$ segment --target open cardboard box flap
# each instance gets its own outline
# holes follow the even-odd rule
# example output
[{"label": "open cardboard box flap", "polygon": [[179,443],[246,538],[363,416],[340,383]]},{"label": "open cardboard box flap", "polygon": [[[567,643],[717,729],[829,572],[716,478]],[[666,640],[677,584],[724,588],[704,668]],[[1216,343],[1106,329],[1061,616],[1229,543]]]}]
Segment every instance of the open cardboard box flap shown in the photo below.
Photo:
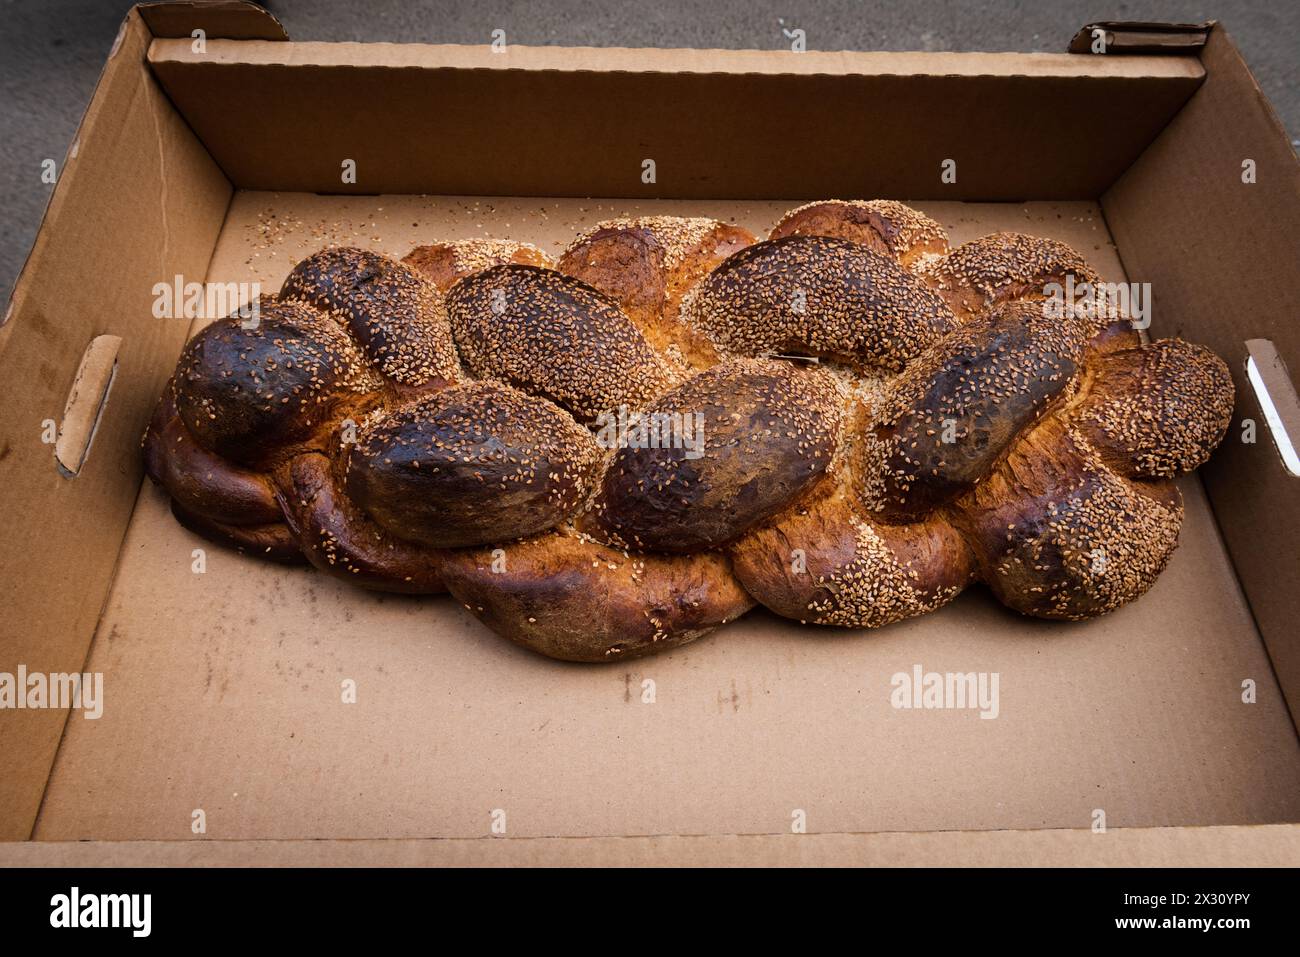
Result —
[{"label": "open cardboard box flap", "polygon": [[[597,861],[1119,863],[1294,863],[1300,844],[1300,753],[1286,703],[1300,700],[1296,481],[1281,464],[1245,375],[1246,339],[1271,341],[1282,367],[1296,368],[1300,343],[1283,294],[1300,280],[1300,166],[1224,29],[1213,26],[1201,51],[1158,55],[889,54],[546,49],[283,43],[283,28],[257,7],[225,3],[143,5],[129,15],[72,148],[0,333],[0,474],[11,505],[0,569],[7,588],[0,672],[105,671],[107,709],[98,723],[54,709],[0,712],[0,838],[0,861],[36,863]],[[728,216],[760,230],[793,201],[830,195],[905,197],[941,218],[959,239],[1017,225],[1071,240],[1111,278],[1152,282],[1156,333],[1206,342],[1230,363],[1239,393],[1233,431],[1199,480],[1184,482],[1189,518],[1175,563],[1148,597],[1088,626],[1047,626],[1011,617],[974,592],[945,612],[866,636],[805,637],[771,616],[755,615],[714,638],[629,670],[559,667],[497,642],[448,600],[390,601],[213,550],[206,576],[189,574],[191,540],[142,482],[137,439],[190,328],[152,315],[154,284],[174,277],[279,281],[293,260],[332,238],[396,252],[454,229],[559,243],[579,225],[630,207]],[[1005,705],[999,721],[891,712],[888,677],[918,661],[928,668],[1003,672]],[[62,422],[73,381],[111,383],[76,476],[58,470],[43,425]],[[338,706],[338,679],[362,675],[375,705]],[[511,837],[489,837],[489,815],[508,808]],[[794,810],[807,810],[809,835],[785,834]],[[213,824],[193,841],[191,811],[204,807]],[[341,159],[357,160],[358,184],[339,183]],[[1241,419],[1258,422],[1259,442],[1238,441]],[[660,688],[653,708],[637,698],[647,676]],[[959,182],[941,185],[937,170],[955,157]],[[658,183],[640,183],[643,158],[656,159]],[[1256,705],[1239,701],[1246,678],[1259,689]],[[1108,811],[1109,832],[1093,833],[1095,809]],[[119,340],[106,372],[104,336]]]}]

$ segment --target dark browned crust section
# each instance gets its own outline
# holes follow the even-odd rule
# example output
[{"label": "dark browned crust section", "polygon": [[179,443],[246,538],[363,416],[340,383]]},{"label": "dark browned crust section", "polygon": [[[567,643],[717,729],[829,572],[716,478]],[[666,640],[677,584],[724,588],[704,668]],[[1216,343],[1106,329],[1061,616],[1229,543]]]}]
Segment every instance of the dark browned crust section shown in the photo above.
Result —
[{"label": "dark browned crust section", "polygon": [[1138,482],[1114,474],[1078,432],[1071,430],[1056,418],[1049,418],[1030,431],[984,483],[953,509],[954,520],[972,546],[981,578],[1003,603],[1023,613],[1044,618],[1081,619],[1099,616],[1141,596],[1151,587],[1176,547],[1182,516],[1182,499],[1173,481]]},{"label": "dark browned crust section", "polygon": [[973,487],[986,476],[1026,428],[1052,407],[1052,403],[1072,386],[1083,355],[1083,333],[1076,322],[1045,318],[1040,303],[1022,301],[1004,305],[951,334],[898,377],[884,414],[862,446],[858,472],[870,480],[863,493],[877,517],[889,522],[915,521]]},{"label": "dark browned crust section", "polygon": [[454,597],[494,632],[532,650],[566,661],[603,662],[626,660],[690,642],[751,609],[755,601],[737,584],[725,556],[708,552],[682,556],[630,555],[564,528],[542,536],[489,549],[460,550],[449,556],[442,571],[447,587]]},{"label": "dark browned crust section", "polygon": [[368,517],[341,490],[335,464],[324,454],[308,453],[297,457],[281,470],[279,497],[288,526],[300,549],[312,565],[327,574],[366,588],[397,593],[431,594],[445,591],[439,574],[444,552],[395,537]]},{"label": "dark browned crust section", "polygon": [[283,518],[270,481],[265,474],[240,467],[202,448],[189,433],[177,414],[173,386],[169,381],[151,419],[144,441],[145,473],[166,491],[180,508],[188,513],[228,525],[260,525],[279,522]]},{"label": "dark browned crust section", "polygon": [[301,301],[328,314],[346,327],[365,354],[386,378],[409,387],[432,382],[451,382],[460,378],[460,369],[452,342],[442,297],[435,286],[398,261],[371,251],[337,246],[317,253],[301,261],[287,277],[280,291],[280,299]]},{"label": "dark browned crust section", "polygon": [[552,270],[522,265],[496,266],[462,280],[450,290],[447,301],[455,343],[473,376],[500,379],[529,393],[549,399],[586,424],[602,413],[625,405],[636,410],[669,387],[669,369],[613,301],[585,283]]},{"label": "dark browned crust section", "polygon": [[252,525],[230,525],[188,511],[174,500],[171,505],[173,514],[180,524],[204,538],[246,554],[283,564],[296,565],[304,563],[305,559],[287,524],[280,522]]},{"label": "dark browned crust section", "polygon": [[436,548],[468,546],[526,536],[555,526],[588,497],[604,457],[590,433],[554,404],[496,382],[478,382],[448,389],[391,412],[371,417],[347,455],[346,484],[347,494],[390,534]]},{"label": "dark browned crust section", "polygon": [[214,322],[191,339],[182,354],[173,380],[178,413],[192,436],[206,449],[242,465],[257,468],[284,456],[286,448],[313,441],[332,430],[338,412],[382,385],[345,331],[321,313],[301,303],[262,298],[256,325],[248,329],[237,316]]},{"label": "dark browned crust section", "polygon": [[737,359],[714,367],[686,382],[651,407],[650,413],[678,414],[686,421],[702,423],[704,443],[696,455],[685,447],[619,449],[608,467],[592,514],[598,526],[634,548],[679,553],[721,546],[771,515],[820,479],[835,452],[841,400],[832,379],[823,372],[776,360]]}]

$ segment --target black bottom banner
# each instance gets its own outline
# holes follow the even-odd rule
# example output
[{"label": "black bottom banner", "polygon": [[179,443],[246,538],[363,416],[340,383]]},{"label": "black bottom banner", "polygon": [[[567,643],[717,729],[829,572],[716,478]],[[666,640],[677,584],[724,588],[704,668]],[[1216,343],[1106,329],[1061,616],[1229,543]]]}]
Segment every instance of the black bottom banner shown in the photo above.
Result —
[{"label": "black bottom banner", "polygon": [[1098,937],[1184,943],[1197,938],[1230,947],[1257,931],[1277,932],[1296,928],[1296,873],[1288,870],[856,870],[808,871],[741,870],[579,870],[215,869],[0,870],[0,914],[7,939],[77,937],[77,945],[99,942],[246,943],[340,944],[441,929],[485,932],[482,943],[499,943],[514,932],[543,947],[583,938],[610,942],[660,938],[681,928],[693,943],[712,938],[728,945],[786,930],[852,933],[865,942],[898,939],[916,944],[1039,941],[1046,935],[1081,941]]}]

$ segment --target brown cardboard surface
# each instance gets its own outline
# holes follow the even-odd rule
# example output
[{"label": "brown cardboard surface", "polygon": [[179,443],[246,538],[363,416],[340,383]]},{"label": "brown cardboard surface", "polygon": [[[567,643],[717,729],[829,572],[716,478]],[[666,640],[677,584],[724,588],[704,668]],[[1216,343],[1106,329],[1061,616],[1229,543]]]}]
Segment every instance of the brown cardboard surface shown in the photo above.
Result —
[{"label": "brown cardboard surface", "polygon": [[[309,571],[280,568],[207,545],[177,526],[154,488],[142,490],[86,669],[105,672],[104,717],[70,719],[33,836],[43,840],[189,840],[194,810],[204,810],[207,839],[481,838],[500,809],[510,838],[783,834],[801,809],[811,836],[880,831],[1089,828],[1100,808],[1110,829],[1178,825],[1262,824],[1300,820],[1300,746],[1197,479],[1182,482],[1188,510],[1180,548],[1158,584],[1139,602],[1092,623],[1056,624],[1021,619],[975,589],[941,612],[869,634],[801,628],[761,612],[667,655],[615,667],[572,666],[543,659],[496,638],[449,598],[413,599],[369,594]],[[691,211],[765,230],[790,203],[315,196],[237,193],[210,267],[209,281],[262,281],[273,289],[295,260],[332,240],[403,254],[416,242],[467,235],[528,239],[554,252],[581,227],[616,214]],[[1095,203],[980,205],[920,203],[961,241],[1001,228],[1062,238],[1084,253],[1109,280],[1124,277]],[[926,671],[998,672],[1002,713],[993,721],[969,711],[893,710],[890,677],[920,664]],[[1060,839],[1061,858],[1091,856],[1088,833]],[[341,703],[340,682],[357,681],[357,704]],[[192,549],[206,548],[207,571],[192,573]],[[1244,679],[1257,683],[1257,703],[1241,702]],[[644,680],[655,682],[656,703],[641,703]]]},{"label": "brown cardboard surface", "polygon": [[[402,193],[557,196],[818,198],[825,195],[900,196],[946,200],[1092,199],[1113,182],[1169,121],[1204,78],[1196,56],[1081,57],[1064,54],[964,54],[586,49],[431,45],[210,41],[200,53],[186,40],[159,40],[149,55],[159,81],[237,187],[359,194]],[[343,160],[356,161],[356,184],[342,183]],[[956,161],[956,183],[942,182],[943,162]],[[646,158],[656,162],[656,182],[641,179]]]},{"label": "brown cardboard surface", "polygon": [[[1300,325],[1297,321],[1294,291],[1300,285],[1300,164],[1275,114],[1222,27],[1215,28],[1203,53],[1210,77],[1190,103],[1101,201],[1132,280],[1151,282],[1155,300],[1153,333],[1180,334],[1210,346],[1230,364],[1237,390],[1237,410],[1227,439],[1201,473],[1231,557],[1294,714],[1300,720],[1300,578],[1300,480],[1286,471],[1269,435],[1260,407],[1245,377],[1248,339],[1270,339],[1295,383],[1300,375]],[[1256,443],[1242,442],[1244,418],[1255,421]],[[1243,160],[1255,161],[1256,183],[1243,183]]]},{"label": "brown cardboard surface", "polygon": [[288,36],[279,20],[263,7],[248,0],[193,0],[189,2],[170,0],[170,2],[142,3],[137,7],[140,14],[154,37],[178,37],[191,38],[194,30],[201,28],[209,38],[276,40],[287,40]]},{"label": "brown cardboard surface", "polygon": [[[58,165],[59,178],[42,227],[0,326],[0,481],[5,503],[0,553],[3,613],[0,617],[0,671],[79,672],[108,590],[117,553],[138,491],[141,469],[137,440],[185,335],[185,325],[152,317],[153,284],[178,273],[202,278],[231,194],[230,186],[142,65],[151,36],[135,12],[126,21],[70,150]],[[63,726],[64,712],[56,710],[4,711],[0,724],[0,838],[27,838]],[[67,477],[57,468],[54,445],[43,442],[47,420],[59,423],[87,346],[99,335],[120,336],[115,384],[100,416],[92,454],[76,477]]]},{"label": "brown cardboard surface", "polygon": [[1087,830],[1065,830],[846,834],[680,836],[510,839],[490,838],[405,840],[48,842],[0,845],[0,867],[193,866],[695,866],[869,866],[892,867],[940,866],[1235,867],[1293,867],[1300,863],[1300,825],[1111,829],[1103,834]]}]

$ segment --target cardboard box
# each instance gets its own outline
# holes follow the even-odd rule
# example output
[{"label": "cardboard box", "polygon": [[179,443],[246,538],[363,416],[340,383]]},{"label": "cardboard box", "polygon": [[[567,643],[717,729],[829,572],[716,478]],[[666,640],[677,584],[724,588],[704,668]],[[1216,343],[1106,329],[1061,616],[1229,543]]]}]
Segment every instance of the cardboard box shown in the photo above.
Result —
[{"label": "cardboard box", "polygon": [[[103,672],[103,716],[53,709],[0,710],[0,864],[475,863],[1300,864],[1300,641],[1299,480],[1286,470],[1245,371],[1252,347],[1283,420],[1296,412],[1286,368],[1300,365],[1292,291],[1300,286],[1300,164],[1223,26],[1106,28],[1110,52],[1053,55],[581,49],[288,42],[276,20],[249,4],[144,4],[128,15],[75,141],[0,330],[0,479],[7,505],[1,554],[0,672]],[[868,634],[801,628],[759,611],[697,643],[659,657],[608,667],[562,665],[494,637],[451,599],[384,597],[206,545],[173,522],[162,494],[142,480],[138,439],[193,323],[153,317],[154,285],[170,281],[257,282],[273,292],[295,260],[334,240],[401,255],[418,242],[466,236],[510,236],[556,251],[581,227],[623,212],[686,212],[734,220],[760,233],[798,201],[831,197],[901,197],[941,220],[959,242],[1002,228],[1061,238],[1111,278],[1153,284],[1153,332],[1211,345],[1233,368],[1239,403],[1226,441],[1205,469],[1181,483],[1188,514],[1172,564],[1148,596],[1101,620],[1066,625],[1019,618],[976,587],[941,612]],[[1000,714],[893,709],[890,676],[916,668],[1000,675]],[[357,704],[341,703],[342,680],[357,682]],[[957,182],[940,181],[944,160],[956,160]],[[641,182],[645,158],[656,160],[656,183]],[[1242,442],[1243,419],[1257,423],[1257,442]],[[207,571],[194,574],[192,549],[203,547]],[[358,181],[341,183],[341,163],[351,159]]]}]

